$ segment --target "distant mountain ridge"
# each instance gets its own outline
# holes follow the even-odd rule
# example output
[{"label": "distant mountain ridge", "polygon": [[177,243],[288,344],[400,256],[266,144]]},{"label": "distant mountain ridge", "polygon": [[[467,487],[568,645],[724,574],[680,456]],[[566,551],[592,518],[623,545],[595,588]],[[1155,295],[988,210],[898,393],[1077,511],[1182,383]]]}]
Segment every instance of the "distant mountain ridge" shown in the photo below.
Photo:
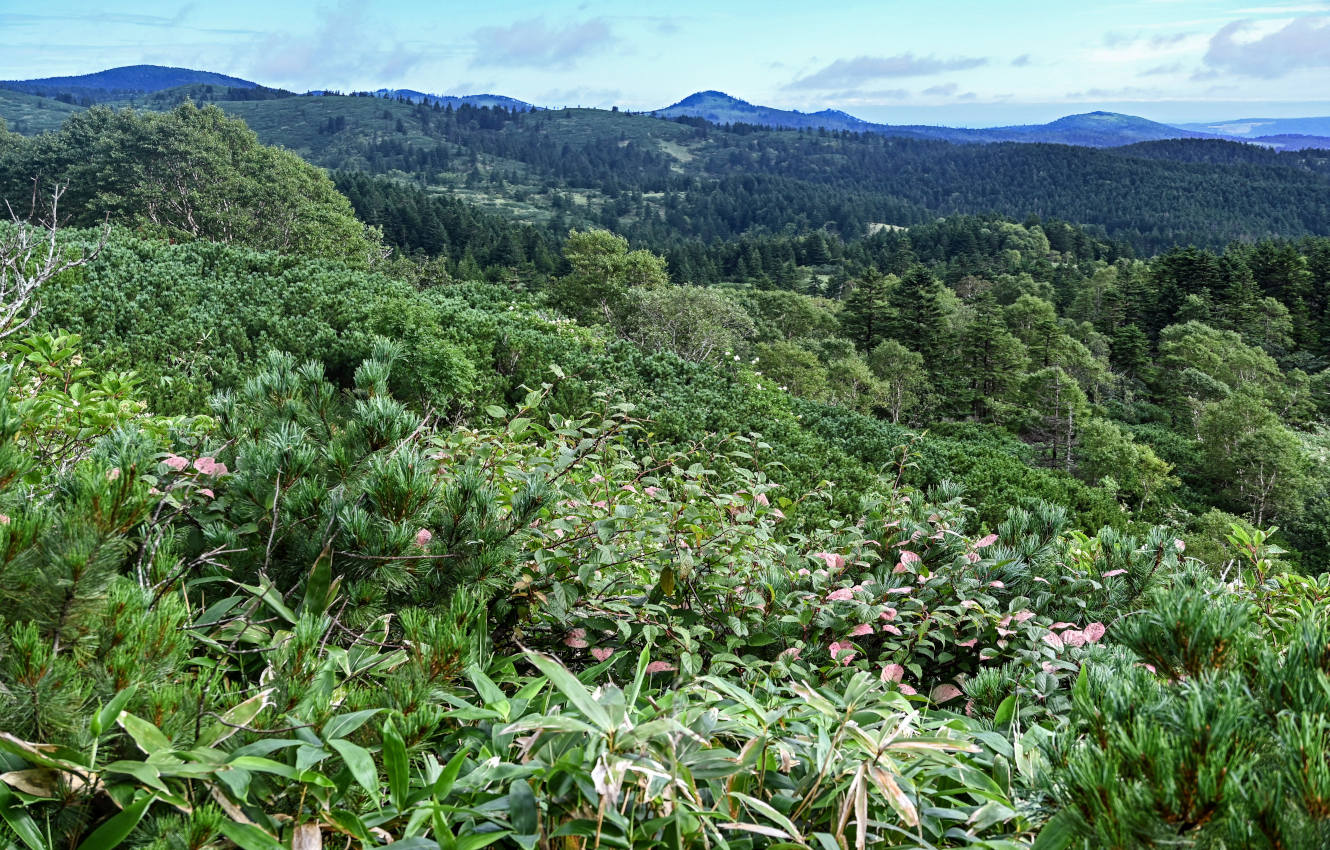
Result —
[{"label": "distant mountain ridge", "polygon": [[1268,138],[1274,136],[1330,137],[1330,117],[1311,117],[1307,118],[1245,118],[1206,123],[1184,123],[1176,125],[1182,128],[1218,134],[1233,138]]},{"label": "distant mountain ridge", "polygon": [[1244,140],[1279,149],[1330,146],[1330,119],[1307,119],[1252,122],[1256,125],[1279,130],[1279,135],[1237,134],[1223,131],[1228,124],[1174,126],[1124,114],[1101,111],[1066,116],[1046,124],[1005,126],[988,128],[962,128],[922,125],[896,125],[870,122],[838,110],[829,109],[808,113],[753,104],[722,92],[711,90],[696,93],[651,114],[669,118],[694,117],[720,124],[744,123],[781,128],[820,128],[837,131],[869,132],[896,137],[940,139],[955,142],[986,143],[1008,142],[1068,144],[1095,147],[1114,147],[1142,142],[1184,138]]},{"label": "distant mountain ridge", "polygon": [[506,96],[493,94],[480,94],[459,96],[434,94],[408,89],[393,89],[381,88],[372,93],[378,96],[392,98],[403,98],[413,103],[421,103],[458,106],[465,104],[477,107],[501,107],[508,110],[531,111],[541,108],[530,103]]},{"label": "distant mountain ridge", "polygon": [[695,93],[670,106],[650,113],[664,117],[695,117],[719,124],[745,123],[786,128],[820,128],[862,132],[878,126],[841,111],[828,109],[813,114],[756,105],[718,91],[710,90]]},{"label": "distant mountain ridge", "polygon": [[[833,108],[808,113],[754,104],[716,90],[695,92],[674,104],[647,114],[665,118],[693,117],[717,124],[745,123],[766,127],[797,129],[821,129],[963,143],[1051,143],[1095,147],[1116,147],[1146,142],[1181,139],[1219,139],[1252,143],[1275,150],[1330,149],[1330,118],[1240,119],[1202,124],[1168,125],[1136,116],[1100,111],[1066,116],[1045,124],[976,128],[874,123]],[[0,88],[81,105],[109,101],[134,102],[135,96],[204,85],[251,91],[264,88],[258,83],[214,72],[152,65],[134,65],[83,75],[0,82]],[[519,111],[540,110],[541,106],[499,94],[439,95],[412,89],[381,88],[372,95],[417,103],[500,108]],[[29,129],[42,129],[51,118],[23,105],[31,120],[20,124]],[[7,106],[5,111],[16,111],[19,106]]]},{"label": "distant mountain ridge", "polygon": [[188,85],[203,84],[246,89],[258,88],[258,83],[214,72],[153,65],[135,65],[115,68],[83,75],[8,81],[0,81],[1,88],[49,97],[65,94],[97,100],[113,99],[128,94],[150,93]]}]

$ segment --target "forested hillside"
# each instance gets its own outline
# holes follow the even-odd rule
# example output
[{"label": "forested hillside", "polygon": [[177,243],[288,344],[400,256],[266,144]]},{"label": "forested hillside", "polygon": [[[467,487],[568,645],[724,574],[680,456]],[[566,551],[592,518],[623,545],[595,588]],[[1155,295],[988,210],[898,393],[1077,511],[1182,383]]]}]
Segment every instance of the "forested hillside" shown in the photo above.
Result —
[{"label": "forested hillside", "polygon": [[908,226],[953,213],[999,213],[1019,219],[1031,214],[1087,224],[1146,255],[1181,243],[1220,247],[1233,240],[1325,233],[1330,227],[1330,154],[1324,151],[1274,154],[1258,163],[1212,163],[1192,150],[1232,149],[1237,159],[1248,146],[1199,140],[1154,143],[1147,162],[1132,151],[1035,144],[968,145],[831,131],[777,131],[743,125],[717,127],[694,118],[671,122],[644,116],[589,110],[522,112],[467,108],[450,110],[367,98],[306,98],[225,106],[248,122],[267,143],[284,145],[324,167],[410,175],[428,187],[444,187],[522,220],[589,223],[610,227],[660,251],[679,239],[709,240],[828,227],[845,239],[857,238],[877,224]]},{"label": "forested hillside", "polygon": [[824,228],[849,242],[882,225],[910,226],[951,214],[999,214],[1021,220],[1031,215],[1078,223],[1145,256],[1185,243],[1219,249],[1231,241],[1322,234],[1330,229],[1330,151],[1274,152],[1257,146],[1201,139],[1154,142],[1109,149],[1026,143],[968,144],[827,130],[775,130],[744,124],[719,127],[693,117],[674,120],[599,110],[525,110],[423,103],[372,96],[292,96],[275,90],[196,85],[134,98],[134,105],[169,110],[185,97],[217,103],[249,124],[266,144],[281,145],[321,167],[393,176],[467,200],[518,222],[546,224],[557,234],[572,226],[607,226],[661,253],[681,244]]},{"label": "forested hillside", "polygon": [[18,213],[0,234],[0,844],[34,848],[660,848],[1318,848],[1330,843],[1330,576],[1330,312],[1325,163],[1310,156],[1236,159],[1213,142],[1092,154],[1054,146],[968,148],[846,135],[713,127],[610,113],[441,109],[368,97],[287,97],[144,112],[91,108],[39,137],[0,132],[0,194]]}]

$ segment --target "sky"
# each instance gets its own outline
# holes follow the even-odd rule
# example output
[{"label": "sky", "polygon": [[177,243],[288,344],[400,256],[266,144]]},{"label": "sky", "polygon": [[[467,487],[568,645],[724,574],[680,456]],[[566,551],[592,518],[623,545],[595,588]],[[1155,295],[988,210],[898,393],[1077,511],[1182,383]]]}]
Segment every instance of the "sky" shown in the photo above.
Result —
[{"label": "sky", "polygon": [[442,94],[498,93],[545,106],[575,105],[645,110],[667,106],[698,90],[717,89],[754,103],[807,111],[834,107],[873,121],[981,126],[1045,121],[1071,113],[1108,109],[1168,122],[1330,115],[1330,0],[1261,3],[1250,0],[976,0],[787,2],[783,0],[633,0],[417,2],[242,0],[211,2],[0,0],[0,80],[72,75],[128,64],[158,64],[214,71],[292,90],[406,88]]}]

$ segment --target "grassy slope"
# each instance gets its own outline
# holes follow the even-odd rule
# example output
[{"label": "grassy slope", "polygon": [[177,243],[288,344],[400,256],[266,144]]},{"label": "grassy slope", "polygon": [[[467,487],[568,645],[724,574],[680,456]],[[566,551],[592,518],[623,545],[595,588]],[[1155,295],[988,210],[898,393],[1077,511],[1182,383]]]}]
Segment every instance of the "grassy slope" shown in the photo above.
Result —
[{"label": "grassy slope", "polygon": [[0,88],[0,115],[6,122],[10,130],[28,135],[55,130],[71,115],[82,110],[82,108],[52,99]]}]

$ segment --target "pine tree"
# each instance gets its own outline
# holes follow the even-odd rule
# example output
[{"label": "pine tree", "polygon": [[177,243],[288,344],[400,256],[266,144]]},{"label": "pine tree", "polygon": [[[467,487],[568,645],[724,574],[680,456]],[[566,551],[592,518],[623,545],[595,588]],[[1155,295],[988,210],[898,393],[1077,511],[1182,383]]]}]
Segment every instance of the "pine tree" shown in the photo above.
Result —
[{"label": "pine tree", "polygon": [[970,415],[977,420],[989,420],[1009,399],[1009,395],[1028,363],[1024,345],[1009,332],[1002,318],[1001,311],[991,293],[983,293],[971,306],[971,319],[962,331],[959,346],[960,376],[968,390]]},{"label": "pine tree", "polygon": [[842,334],[853,342],[862,351],[871,351],[886,337],[889,324],[889,293],[891,281],[875,271],[870,271],[854,283],[853,289],[844,302],[840,316]]},{"label": "pine tree", "polygon": [[923,266],[915,266],[907,272],[889,294],[886,328],[887,335],[923,355],[931,370],[935,370],[949,358],[952,341],[949,327],[950,309],[947,292],[943,284]]}]

